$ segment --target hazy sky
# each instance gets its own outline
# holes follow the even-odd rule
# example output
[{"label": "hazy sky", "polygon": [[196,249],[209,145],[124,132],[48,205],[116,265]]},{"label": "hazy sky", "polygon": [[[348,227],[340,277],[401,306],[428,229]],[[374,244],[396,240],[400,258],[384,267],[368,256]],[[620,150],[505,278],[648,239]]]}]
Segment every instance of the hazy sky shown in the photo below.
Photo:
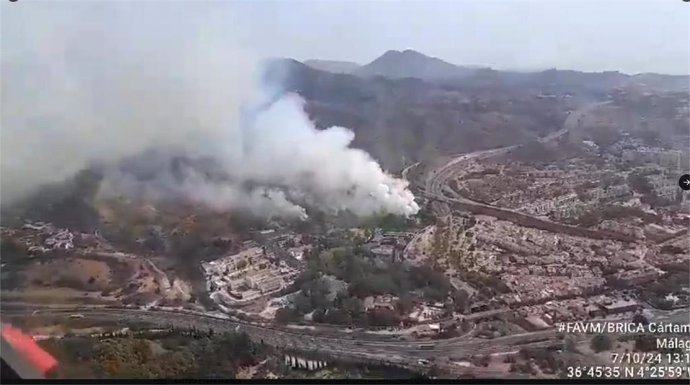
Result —
[{"label": "hazy sky", "polygon": [[[327,1],[271,1],[267,0],[211,2],[199,1],[104,1],[94,2],[21,0],[15,3],[2,1],[3,47],[22,44],[20,36],[24,31],[46,27],[37,23],[50,19],[63,20],[56,28],[79,30],[81,24],[103,25],[105,31],[90,29],[91,33],[107,34],[108,24],[115,20],[124,25],[135,25],[137,31],[149,29],[152,35],[171,44],[185,34],[199,34],[199,25],[204,24],[240,39],[259,55],[290,56],[300,60],[314,58],[368,62],[389,49],[413,49],[457,64],[486,65],[496,68],[528,69],[561,68],[595,71],[616,70],[633,73],[642,72],[688,73],[690,44],[689,32],[690,4],[679,0],[589,0],[493,1],[489,0],[421,1]],[[14,10],[25,7],[25,19],[12,23]]]},{"label": "hazy sky", "polygon": [[[563,1],[432,1],[229,1],[70,1],[4,0],[0,2],[2,104],[0,154],[1,198],[21,197],[40,183],[62,180],[96,159],[111,162],[154,146],[180,146],[204,153],[221,154],[230,164],[243,156],[243,143],[272,139],[271,135],[253,137],[243,130],[242,110],[261,93],[255,79],[261,58],[270,57],[316,58],[368,62],[390,49],[413,49],[457,64],[486,65],[501,69],[535,69],[556,68],[600,71],[688,73],[690,3],[679,0]],[[308,161],[295,163],[298,145],[285,162],[279,158],[270,165],[306,164],[325,168],[325,163],[306,157]],[[369,162],[362,179],[376,182],[383,174],[375,163]],[[349,135],[326,133],[344,151]],[[274,131],[314,134],[308,138],[322,138],[303,123],[301,131]],[[282,170],[276,167],[248,168],[252,172]],[[338,160],[329,171],[353,163]],[[275,158],[281,151],[262,151]],[[346,155],[327,159],[355,159]],[[277,146],[282,150],[292,151],[293,147]],[[306,145],[308,149],[332,148]]]},{"label": "hazy sky", "polygon": [[585,70],[620,70],[626,72],[643,72],[688,73],[690,5],[679,0],[632,0],[604,1],[600,0],[482,1],[381,1],[331,1],[276,2],[262,1],[241,7],[257,28],[283,42],[275,48],[283,55],[292,55],[298,58],[325,58],[368,62],[386,50],[411,48],[459,64],[488,65],[497,68],[513,68],[526,69],[555,67]]}]

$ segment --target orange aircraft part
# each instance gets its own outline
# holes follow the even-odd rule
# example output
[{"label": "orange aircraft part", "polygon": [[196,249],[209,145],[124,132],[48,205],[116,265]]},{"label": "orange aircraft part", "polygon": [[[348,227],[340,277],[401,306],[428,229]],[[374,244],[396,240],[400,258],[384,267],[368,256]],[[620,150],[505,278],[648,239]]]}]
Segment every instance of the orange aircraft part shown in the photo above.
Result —
[{"label": "orange aircraft part", "polygon": [[44,350],[35,342],[33,338],[25,334],[20,330],[11,326],[3,324],[1,333],[3,338],[33,367],[42,374],[45,375],[52,369],[57,366],[58,362],[54,357]]}]

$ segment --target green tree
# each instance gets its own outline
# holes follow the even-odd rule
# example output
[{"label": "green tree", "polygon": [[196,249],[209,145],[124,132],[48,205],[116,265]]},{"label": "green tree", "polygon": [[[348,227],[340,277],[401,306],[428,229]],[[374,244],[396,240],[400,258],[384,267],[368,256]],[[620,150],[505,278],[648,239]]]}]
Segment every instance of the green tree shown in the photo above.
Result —
[{"label": "green tree", "polygon": [[591,339],[590,346],[596,353],[609,350],[612,346],[612,342],[611,338],[607,335],[603,334],[597,334]]},{"label": "green tree", "polygon": [[399,297],[399,298],[397,302],[396,303],[396,310],[397,310],[399,314],[404,315],[409,313],[413,310],[414,304],[414,302],[412,298],[409,294],[406,293]]},{"label": "green tree", "polygon": [[417,216],[419,218],[421,226],[428,226],[434,224],[436,221],[436,217],[433,213],[430,202],[426,203],[418,213]]},{"label": "green tree", "polygon": [[282,307],[276,311],[275,318],[276,322],[284,324],[295,321],[299,316],[295,310],[289,307]]},{"label": "green tree", "polygon": [[347,312],[341,309],[329,309],[324,316],[324,323],[343,325],[350,325],[353,321]]},{"label": "green tree", "polygon": [[647,194],[647,195],[652,193],[652,189],[651,185],[645,176],[638,173],[630,173],[627,178],[627,181],[630,187],[635,191],[641,194]]},{"label": "green tree", "polygon": [[453,303],[455,311],[462,313],[466,311],[469,304],[469,295],[465,289],[460,289],[453,292]]},{"label": "green tree", "polygon": [[634,350],[643,352],[656,350],[656,338],[651,335],[640,335],[635,338]]},{"label": "green tree", "polygon": [[606,127],[599,127],[592,132],[592,141],[603,149],[610,146],[619,141],[622,137],[621,133],[618,130]]},{"label": "green tree", "polygon": [[572,353],[577,352],[577,349],[575,341],[570,337],[566,337],[563,342],[563,350],[566,352]]},{"label": "green tree", "polygon": [[315,322],[319,323],[323,323],[325,318],[324,316],[325,314],[325,310],[323,309],[317,309],[313,311],[312,316],[312,321]]},{"label": "green tree", "polygon": [[367,317],[370,325],[375,326],[395,326],[399,325],[401,320],[396,312],[392,310],[383,308],[385,309],[373,309],[367,313]]},{"label": "green tree", "polygon": [[646,325],[650,323],[649,322],[647,318],[642,314],[641,313],[637,313],[633,316],[632,321],[633,323],[638,324]]},{"label": "green tree", "polygon": [[347,312],[351,318],[355,321],[360,321],[364,314],[364,307],[363,302],[359,298],[353,297],[346,297],[340,301],[340,304],[339,308]]}]

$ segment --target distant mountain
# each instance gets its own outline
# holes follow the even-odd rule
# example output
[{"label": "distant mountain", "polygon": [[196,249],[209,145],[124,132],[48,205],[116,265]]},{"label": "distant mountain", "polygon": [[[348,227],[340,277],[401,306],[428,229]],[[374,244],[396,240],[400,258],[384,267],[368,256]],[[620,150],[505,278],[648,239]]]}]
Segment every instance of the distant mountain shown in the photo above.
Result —
[{"label": "distant mountain", "polygon": [[630,82],[631,83],[641,88],[660,89],[673,92],[687,92],[690,87],[690,77],[686,75],[665,75],[653,73],[646,73],[642,74],[638,74],[631,77]]},{"label": "distant mountain", "polygon": [[690,85],[690,77],[685,76],[648,73],[633,75],[625,74],[617,71],[585,72],[552,68],[538,71],[519,71],[495,70],[488,67],[476,66],[459,66],[410,49],[402,51],[390,50],[366,65],[346,61],[308,60],[303,63],[313,69],[339,74],[350,74],[366,78],[380,76],[392,79],[414,78],[454,87],[462,85],[468,87],[525,87],[539,90],[548,93],[568,93],[574,90],[593,92],[600,96],[614,88],[621,87],[677,92],[687,91]]},{"label": "distant mountain", "polygon": [[434,158],[439,155],[491,148],[529,141],[558,129],[572,108],[568,98],[540,99],[535,97],[536,93],[529,90],[494,87],[478,89],[409,77],[395,79],[384,76],[366,77],[347,74],[337,74],[312,68],[292,59],[271,61],[266,76],[269,81],[279,81],[284,91],[298,93],[306,100],[305,110],[319,129],[335,126],[347,127],[355,132],[353,146],[366,150],[390,170],[399,170],[410,162]]},{"label": "distant mountain", "polygon": [[374,76],[383,76],[394,79],[405,78],[414,78],[426,80],[454,79],[466,77],[472,75],[479,70],[477,67],[463,67],[452,64],[437,58],[428,56],[413,50],[408,49],[404,51],[388,51],[370,63],[363,66],[357,69],[354,74],[367,77]]},{"label": "distant mountain", "polygon": [[479,88],[488,87],[510,87],[537,90],[543,93],[568,94],[583,93],[599,97],[603,97],[616,88],[669,92],[687,92],[690,85],[690,77],[677,75],[647,74],[630,75],[615,71],[593,72],[585,72],[570,70],[550,69],[532,73],[507,71],[499,71],[491,69],[480,69],[471,76],[457,79],[449,79],[443,83],[449,85]]},{"label": "distant mountain", "polygon": [[[266,80],[282,86],[282,91],[298,93],[306,100],[305,109],[318,128],[322,129],[336,125],[352,129],[356,134],[353,145],[366,150],[390,170],[399,170],[410,162],[432,158],[441,154],[451,154],[527,142],[558,130],[570,112],[582,105],[611,99],[613,94],[626,94],[633,98],[648,91],[653,93],[687,87],[689,77],[648,74],[634,76],[616,72],[591,73],[556,69],[530,73],[499,71],[488,68],[473,69],[457,66],[416,53],[390,51],[373,62],[361,67],[353,74],[335,73],[316,69],[293,59],[278,59],[271,61],[267,67]],[[391,66],[384,76],[372,68],[386,67],[386,63],[408,63],[400,67]],[[367,76],[367,70],[380,76]]]},{"label": "distant mountain", "polygon": [[320,60],[306,60],[304,64],[312,68],[319,70],[335,73],[344,73],[348,74],[353,73],[361,67],[361,65],[357,63],[346,61]]}]

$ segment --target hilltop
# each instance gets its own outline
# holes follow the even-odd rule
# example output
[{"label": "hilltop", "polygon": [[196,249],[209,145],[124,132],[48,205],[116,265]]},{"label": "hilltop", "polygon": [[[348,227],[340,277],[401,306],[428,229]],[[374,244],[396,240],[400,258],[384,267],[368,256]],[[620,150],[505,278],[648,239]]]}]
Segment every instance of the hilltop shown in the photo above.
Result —
[{"label": "hilltop", "polygon": [[616,71],[588,72],[554,68],[541,71],[501,71],[486,67],[454,64],[439,58],[426,55],[414,50],[409,49],[402,51],[390,50],[363,66],[353,62],[321,60],[308,60],[303,63],[314,69],[335,73],[354,75],[367,78],[380,76],[392,79],[413,78],[440,83],[470,87],[539,87],[548,92],[567,92],[571,90],[584,89],[594,92],[602,92],[618,87],[633,87],[643,90],[681,92],[687,92],[690,84],[690,77],[682,75],[670,75],[650,73],[638,74],[627,74]]},{"label": "hilltop", "polygon": [[357,69],[354,73],[360,76],[374,76],[378,75],[393,78],[416,78],[428,80],[451,79],[463,78],[472,75],[477,72],[478,68],[471,68],[454,65],[438,58],[428,56],[413,50],[397,51],[393,50],[389,50],[373,61]]},{"label": "hilltop", "polygon": [[312,68],[324,71],[335,73],[353,73],[357,71],[361,66],[360,64],[352,62],[346,61],[322,60],[314,59],[316,60],[306,60],[304,64]]},{"label": "hilltop", "polygon": [[451,82],[429,81],[416,78],[392,78],[381,76],[368,78],[351,74],[338,74],[318,70],[291,59],[273,61],[271,68],[280,67],[280,71],[269,71],[268,77],[283,83],[285,91],[299,93],[306,101],[306,110],[319,129],[338,125],[352,129],[356,134],[353,145],[369,152],[389,170],[398,170],[413,161],[433,158],[439,155],[495,147],[528,141],[558,129],[564,120],[568,111],[574,108],[573,98],[558,97],[549,99],[535,97],[541,92],[529,88],[489,87],[469,87]]}]

